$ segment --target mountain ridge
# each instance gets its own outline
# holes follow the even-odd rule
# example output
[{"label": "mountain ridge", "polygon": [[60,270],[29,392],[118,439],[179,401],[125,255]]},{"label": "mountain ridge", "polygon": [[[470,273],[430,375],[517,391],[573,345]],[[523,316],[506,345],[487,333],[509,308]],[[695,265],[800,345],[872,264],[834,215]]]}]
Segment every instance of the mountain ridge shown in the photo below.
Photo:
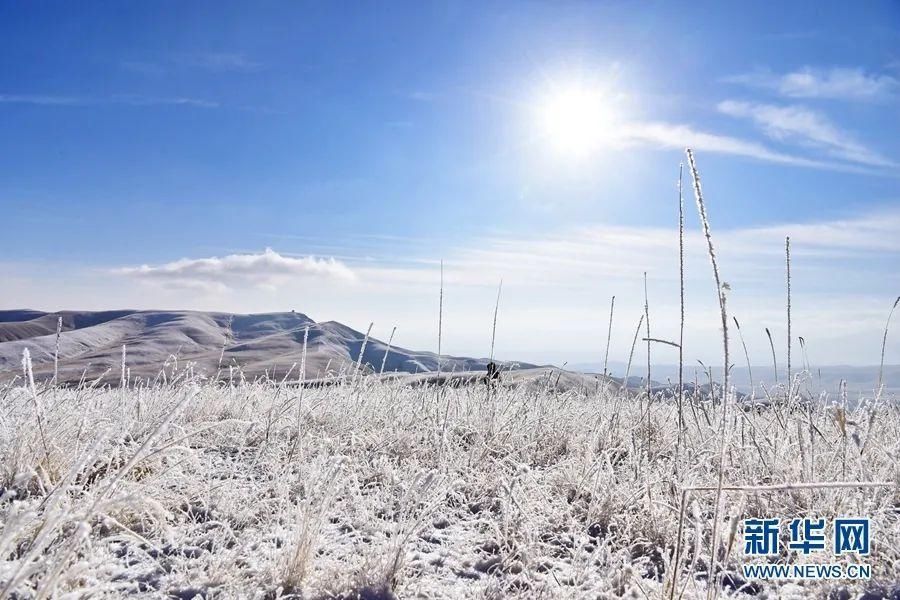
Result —
[{"label": "mountain ridge", "polygon": [[[298,378],[304,339],[308,328],[306,378],[316,378],[338,373],[355,365],[363,348],[365,334],[337,321],[318,322],[299,312],[254,313],[250,314],[180,310],[63,311],[47,312],[28,309],[0,310],[0,378],[7,379],[20,374],[23,351],[29,349],[36,379],[52,378],[58,318],[63,318],[60,338],[59,382],[68,383],[101,377],[105,384],[119,381],[123,345],[126,353],[125,364],[132,379],[153,379],[169,361],[188,361],[203,375],[212,377],[237,366],[247,379],[288,373],[289,368]],[[381,371],[382,360],[386,372],[424,373],[437,371],[438,362],[436,353],[393,346],[369,336],[361,363],[368,372]],[[440,364],[443,371],[483,371],[489,359],[441,355]],[[530,368],[536,365],[497,361],[509,368]]]}]

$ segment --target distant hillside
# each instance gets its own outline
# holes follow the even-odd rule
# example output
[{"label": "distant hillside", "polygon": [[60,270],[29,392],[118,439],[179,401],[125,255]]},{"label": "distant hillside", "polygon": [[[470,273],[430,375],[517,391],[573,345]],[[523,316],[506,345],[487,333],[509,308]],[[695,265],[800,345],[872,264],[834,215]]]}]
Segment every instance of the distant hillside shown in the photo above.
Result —
[{"label": "distant hillside", "polygon": [[[58,317],[63,321],[60,343],[60,382],[75,383],[86,373],[88,379],[99,377],[110,368],[103,381],[114,384],[119,380],[122,346],[127,348],[126,363],[132,378],[154,379],[167,362],[171,365],[176,356],[180,365],[193,362],[195,371],[213,377],[220,369],[227,374],[229,366],[239,367],[250,380],[267,374],[282,378],[294,364],[293,377],[298,376],[305,330],[309,328],[306,377],[314,378],[336,373],[356,362],[365,336],[360,332],[334,321],[318,323],[301,313],[236,314],[190,311],[142,311],[126,310],[95,312],[64,311],[52,313],[29,310],[0,311],[0,378],[7,379],[20,373],[23,350],[27,347],[32,357],[36,378],[52,377]],[[437,371],[436,353],[391,347],[384,370],[412,373]],[[442,356],[441,367],[444,371],[484,371],[488,359]],[[362,361],[369,371],[379,371],[388,345],[370,337]],[[507,366],[529,368],[535,365],[522,363]]]}]

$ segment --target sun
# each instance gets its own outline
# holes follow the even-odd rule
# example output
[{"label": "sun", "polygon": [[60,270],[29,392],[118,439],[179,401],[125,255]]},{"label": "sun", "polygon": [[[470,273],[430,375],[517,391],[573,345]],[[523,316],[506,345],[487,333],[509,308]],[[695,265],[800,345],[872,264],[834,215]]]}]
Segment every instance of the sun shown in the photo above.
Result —
[{"label": "sun", "polygon": [[591,155],[608,144],[615,134],[616,116],[609,94],[603,89],[580,84],[571,84],[550,90],[538,104],[536,113],[542,142],[555,152],[571,158],[583,158]]}]

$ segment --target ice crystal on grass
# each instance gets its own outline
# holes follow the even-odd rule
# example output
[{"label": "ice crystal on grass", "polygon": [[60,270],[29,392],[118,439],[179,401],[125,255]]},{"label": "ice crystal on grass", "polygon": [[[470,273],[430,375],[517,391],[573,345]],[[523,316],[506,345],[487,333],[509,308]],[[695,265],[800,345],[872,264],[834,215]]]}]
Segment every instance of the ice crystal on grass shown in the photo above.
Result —
[{"label": "ice crystal on grass", "polygon": [[[26,377],[25,384],[0,390],[0,596],[22,598],[57,596],[76,590],[99,598],[141,593],[148,597],[213,598],[572,597],[627,593],[661,599],[671,587],[682,491],[689,487],[716,487],[719,450],[715,430],[721,405],[688,395],[680,453],[677,403],[660,398],[640,408],[629,393],[611,385],[562,392],[545,385],[498,385],[489,396],[467,386],[438,389],[370,378],[303,390],[302,405],[296,383],[215,384],[193,380],[128,390],[40,386],[42,435],[35,410],[34,393]],[[793,400],[767,409],[731,410],[729,418],[744,428],[728,440],[728,486],[785,482],[897,480],[900,437],[900,408],[882,401],[870,426],[867,402],[853,409],[812,408]],[[718,582],[723,596],[763,591],[766,585],[740,579],[741,554],[727,551],[735,519],[756,515],[803,516],[870,515],[877,527],[871,558],[879,585],[898,579],[900,564],[900,494],[896,488],[799,489],[752,493],[726,489],[723,498]],[[715,492],[694,491],[684,515],[682,550],[675,589],[689,597],[705,595]],[[805,476],[796,457],[813,421],[819,459]],[[809,597],[829,592],[836,583],[801,586]],[[862,436],[864,445],[846,447],[846,434]],[[654,441],[652,454],[646,454],[647,426]]]}]

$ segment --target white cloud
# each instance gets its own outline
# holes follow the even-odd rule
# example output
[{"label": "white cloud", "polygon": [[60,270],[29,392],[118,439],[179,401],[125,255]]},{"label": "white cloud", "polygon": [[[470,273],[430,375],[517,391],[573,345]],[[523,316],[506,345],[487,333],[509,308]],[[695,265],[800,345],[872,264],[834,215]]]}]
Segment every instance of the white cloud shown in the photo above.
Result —
[{"label": "white cloud", "polygon": [[[675,222],[668,228],[595,224],[540,233],[476,238],[443,253],[445,260],[442,347],[447,354],[486,355],[490,346],[493,310],[499,278],[504,279],[497,333],[497,353],[504,358],[538,361],[596,361],[604,353],[609,296],[617,295],[611,358],[627,360],[636,322],[643,309],[642,271],[648,271],[653,336],[671,340],[678,336],[678,268],[677,231]],[[0,264],[8,306],[56,310],[62,309],[161,308],[252,312],[298,310],[320,320],[334,319],[363,330],[374,320],[376,337],[386,338],[395,324],[398,328],[397,345],[417,349],[435,349],[440,275],[429,241],[414,240],[396,252],[406,259],[387,263],[351,262],[354,284],[346,285],[348,266],[309,258],[290,259],[273,251],[118,270],[128,276],[108,277],[110,273],[57,264]],[[794,333],[806,337],[811,362],[821,364],[877,364],[885,319],[900,286],[900,273],[894,267],[900,259],[900,211],[893,209],[849,218],[729,229],[717,226],[716,190],[707,189],[713,235],[725,280],[730,283],[729,310],[740,320],[754,363],[769,361],[766,327],[784,344],[784,236],[792,236]],[[716,300],[703,238],[689,212],[686,244],[687,358],[713,364],[721,360]],[[900,362],[900,347],[892,337],[887,347],[889,364]],[[674,362],[662,347],[654,350],[654,362]],[[135,286],[134,281],[156,281],[165,285]],[[199,289],[186,293],[184,285]]]},{"label": "white cloud", "polygon": [[261,287],[275,287],[297,278],[354,280],[354,273],[343,263],[330,258],[324,259],[310,256],[298,258],[284,256],[268,248],[264,252],[255,254],[235,254],[226,256],[194,259],[183,259],[155,266],[146,265],[116,269],[114,273],[148,281],[154,281],[179,286],[212,289],[231,288],[249,285]]},{"label": "white cloud", "polygon": [[198,52],[194,53],[183,53],[170,55],[159,60],[123,60],[120,64],[122,68],[143,75],[157,77],[170,72],[176,68],[200,69],[215,72],[246,72],[255,71],[263,67],[262,63],[252,60],[242,53],[234,52]]},{"label": "white cloud", "polygon": [[854,100],[867,100],[884,99],[892,96],[900,90],[900,80],[888,75],[869,73],[861,68],[847,68],[835,67],[828,69],[818,69],[810,67],[805,67],[795,71],[783,74],[776,74],[766,70],[729,77],[726,81],[772,90],[783,96],[795,98],[812,98]]},{"label": "white cloud", "polygon": [[179,54],[174,57],[175,61],[182,65],[189,67],[204,69],[212,71],[250,71],[255,70],[261,67],[261,63],[252,60],[242,53],[228,52],[207,52],[205,53]]},{"label": "white cloud", "polygon": [[852,135],[841,130],[822,114],[802,106],[779,106],[727,100],[718,104],[719,111],[730,116],[751,119],[770,138],[781,141],[791,141],[823,150],[832,157],[875,167],[896,167],[897,163],[868,148],[856,140]]},{"label": "white cloud", "polygon": [[688,125],[657,122],[625,124],[622,128],[623,139],[628,142],[658,147],[682,149],[687,147],[708,152],[741,156],[774,163],[814,168],[845,170],[846,166],[807,158],[777,151],[755,142],[694,129]]},{"label": "white cloud", "polygon": [[[460,249],[444,261],[451,278],[461,284],[495,285],[501,275],[513,285],[517,282],[527,284],[579,285],[596,277],[607,279],[632,279],[645,270],[653,272],[655,278],[672,279],[677,277],[677,232],[674,228],[664,228],[594,225],[570,229],[539,236],[517,237],[513,236],[485,238]],[[900,254],[900,240],[892,233],[900,230],[900,212],[886,210],[859,217],[826,221],[719,230],[713,225],[714,240],[725,264],[734,266],[741,277],[775,273],[781,270],[785,236],[791,236],[795,254],[809,260],[809,266],[824,264],[836,275],[851,276],[856,267],[848,265],[847,261],[860,258],[872,258],[870,276],[877,270],[877,262]],[[708,275],[705,241],[700,231],[688,230],[686,234],[687,259],[697,266],[695,272],[704,278]],[[685,197],[689,208],[693,197]]]},{"label": "white cloud", "polygon": [[[885,258],[887,254],[900,254],[900,240],[895,233],[900,230],[900,211],[886,209],[857,217],[816,222],[797,223],[746,229],[733,231],[733,236],[744,241],[748,245],[765,241],[783,240],[788,234],[802,249],[829,258],[850,258],[868,255],[874,259]],[[873,262],[873,269],[877,265]]]},{"label": "white cloud", "polygon": [[87,99],[78,97],[57,95],[25,94],[0,94],[0,103],[27,104],[53,106],[72,106],[88,104]]},{"label": "white cloud", "polygon": [[42,106],[92,106],[114,104],[133,106],[186,106],[198,108],[219,108],[219,103],[203,99],[187,97],[160,97],[135,94],[119,94],[102,97],[30,94],[0,94],[0,103],[19,104],[28,104]]},{"label": "white cloud", "polygon": [[130,105],[131,106],[156,106],[160,105],[187,106],[198,108],[217,108],[220,106],[218,102],[195,98],[187,97],[158,97],[133,94],[119,94],[109,97],[106,101],[113,103]]},{"label": "white cloud", "polygon": [[[643,303],[642,272],[648,272],[654,332],[666,340],[677,336],[678,310],[677,229],[617,226],[597,224],[531,236],[496,236],[473,241],[446,255],[444,279],[445,340],[452,352],[476,352],[461,340],[479,342],[480,331],[489,331],[490,308],[500,277],[505,281],[500,313],[504,354],[515,358],[550,356],[599,356],[603,346],[605,314],[609,296],[616,295],[617,319],[612,345],[626,353]],[[892,266],[900,257],[900,241],[891,233],[900,230],[900,211],[885,211],[854,218],[734,229],[718,228],[712,213],[713,236],[725,280],[730,284],[729,311],[740,319],[754,360],[762,361],[767,347],[766,326],[781,340],[784,336],[784,237],[791,236],[793,262],[794,332],[810,341],[813,360],[825,364],[877,361],[881,327],[900,280]],[[406,320],[416,315],[426,324],[437,302],[438,270],[436,265],[372,266],[359,267],[361,287],[374,297],[396,297],[385,313],[371,316],[378,322],[397,322],[404,331],[410,329]],[[715,362],[718,336],[717,307],[703,235],[693,227],[686,234],[686,272],[690,357]],[[889,360],[900,360],[894,345]],[[427,335],[419,339],[420,346],[431,342]],[[403,318],[396,316],[396,308],[402,306]],[[665,351],[658,360],[666,362]]]}]

